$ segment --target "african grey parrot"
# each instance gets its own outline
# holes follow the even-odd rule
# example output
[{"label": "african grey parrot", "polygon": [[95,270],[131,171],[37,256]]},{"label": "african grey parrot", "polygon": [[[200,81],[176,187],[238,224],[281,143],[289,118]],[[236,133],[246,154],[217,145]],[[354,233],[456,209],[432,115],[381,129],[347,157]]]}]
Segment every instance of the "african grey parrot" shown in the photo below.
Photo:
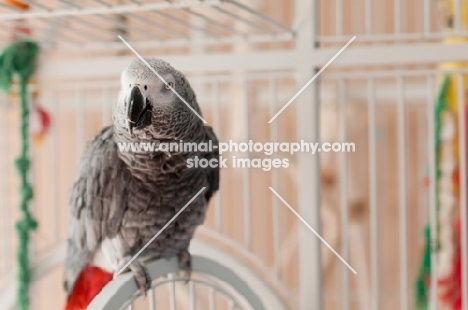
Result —
[{"label": "african grey parrot", "polygon": [[[66,256],[64,284],[69,296],[68,304],[78,304],[74,295],[82,293],[84,284],[89,293],[84,308],[111,278],[117,272],[191,199],[204,187],[207,187],[129,266],[134,275],[138,288],[143,294],[150,288],[151,280],[143,264],[147,259],[177,257],[188,278],[191,270],[188,248],[196,227],[203,223],[209,200],[218,189],[219,181],[219,168],[187,168],[186,159],[195,157],[218,160],[217,139],[211,127],[205,126],[201,119],[177,96],[176,91],[201,116],[195,94],[185,76],[162,59],[146,58],[146,62],[163,78],[165,83],[140,59],[134,61],[122,72],[120,93],[113,110],[114,125],[104,128],[88,146],[82,158],[71,192],[68,246]],[[161,142],[181,142],[212,142],[215,147],[210,152],[125,152],[119,150],[118,143]],[[91,276],[83,274],[90,268],[104,272],[104,281],[96,273]],[[72,305],[66,309],[82,309]],[[88,283],[94,281],[102,284]]]}]

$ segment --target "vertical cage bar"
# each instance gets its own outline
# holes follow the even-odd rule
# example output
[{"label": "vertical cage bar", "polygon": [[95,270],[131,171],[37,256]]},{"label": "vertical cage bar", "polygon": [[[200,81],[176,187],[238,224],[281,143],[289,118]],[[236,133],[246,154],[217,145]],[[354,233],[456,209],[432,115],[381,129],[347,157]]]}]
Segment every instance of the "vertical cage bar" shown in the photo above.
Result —
[{"label": "vertical cage bar", "polygon": [[[347,186],[348,182],[348,176],[347,155],[344,151],[340,153],[340,165],[339,167],[340,171],[339,175],[340,181],[339,180],[340,189],[339,187],[340,195],[340,210],[341,215],[340,219],[341,225],[341,254],[344,260],[348,262],[349,256],[349,241],[348,237],[349,233],[348,220],[348,190]],[[339,122],[340,126],[339,130],[340,142],[345,143],[347,139],[347,110],[346,103],[347,89],[346,80],[340,78],[339,83],[339,89],[338,93],[339,99]],[[343,264],[342,267],[342,309],[348,310],[350,305],[349,292],[349,270],[347,266]]]},{"label": "vertical cage bar", "polygon": [[431,32],[431,0],[424,0],[423,17],[423,24],[424,34],[427,35]]},{"label": "vertical cage bar", "polygon": [[[221,134],[221,122],[220,103],[221,105],[220,98],[220,86],[218,82],[214,82],[212,85],[213,89],[212,90],[212,102],[213,124],[216,135],[217,133],[218,140],[220,140]],[[215,196],[215,214],[216,228],[218,232],[222,232],[223,213],[222,210],[222,196],[221,191],[218,191]]]},{"label": "vertical cage bar", "polygon": [[[281,234],[281,225],[279,204],[278,199],[272,199],[273,214],[273,234],[274,260],[276,275],[279,279],[281,276],[281,242],[280,238]],[[270,115],[274,115],[277,110],[278,101],[277,94],[277,79],[269,79],[270,93]],[[278,123],[273,121],[270,125],[270,141],[274,142],[278,142]],[[278,169],[272,169],[271,173],[272,179],[272,187],[276,189],[280,187],[279,180],[279,173]],[[273,153],[271,158],[277,158],[277,154]]]},{"label": "vertical cage bar", "polygon": [[400,34],[402,31],[402,0],[394,0],[394,26],[395,32],[396,34]]},{"label": "vertical cage bar", "polygon": [[77,119],[77,153],[79,157],[77,158],[80,158],[84,151],[85,143],[85,93],[84,89],[81,87],[77,89],[76,97]]},{"label": "vertical cage bar", "polygon": [[397,144],[398,152],[398,176],[399,210],[399,228],[400,280],[400,298],[401,304],[400,309],[407,310],[409,306],[408,270],[408,242],[407,240],[408,236],[407,203],[407,186],[406,173],[407,169],[406,156],[407,152],[406,147],[406,116],[404,78],[402,75],[397,78],[397,93],[398,97],[397,102],[397,130],[398,140]]},{"label": "vertical cage bar", "polygon": [[190,310],[195,310],[197,309],[196,302],[197,304],[196,296],[195,283],[192,281],[190,281],[189,285],[190,303]]},{"label": "vertical cage bar", "polygon": [[376,119],[376,99],[375,94],[376,88],[375,77],[368,78],[368,118],[369,128],[368,132],[369,164],[369,193],[370,215],[370,226],[371,234],[370,234],[371,250],[371,309],[379,309],[380,305],[380,296],[379,283],[380,279],[379,266],[379,233],[378,208],[377,177],[377,172],[376,135],[377,130]]},{"label": "vertical cage bar", "polygon": [[127,309],[130,310],[134,310],[133,301],[132,304],[129,305]]},{"label": "vertical cage bar", "polygon": [[430,300],[431,310],[437,310],[438,306],[438,289],[437,268],[438,264],[437,245],[437,217],[436,184],[437,180],[436,169],[436,151],[437,153],[435,142],[435,105],[434,107],[435,98],[434,94],[435,86],[434,77],[430,74],[427,79],[427,113],[428,137],[428,162],[430,176],[429,189],[429,217],[430,233],[431,261]]},{"label": "vertical cage bar", "polygon": [[[298,240],[302,246],[298,247],[299,255],[298,261],[299,275],[299,310],[323,309],[323,296],[321,243],[318,238],[311,238],[309,230],[303,225],[299,225],[298,234]],[[321,195],[320,172],[320,153],[312,155],[300,152],[297,156],[298,174],[297,187],[295,191],[298,203],[298,211],[302,216],[320,235],[321,231]],[[296,71],[297,75],[297,85],[304,85],[312,76],[318,72],[319,68],[315,67],[309,67],[302,65],[318,47],[318,41],[320,17],[319,1],[297,0],[295,7],[296,16],[304,16],[303,23],[296,33],[296,48],[298,55]],[[301,95],[301,103],[296,104],[296,140],[301,140],[320,143],[320,80],[309,86]]]},{"label": "vertical cage bar", "polygon": [[54,222],[55,242],[60,241],[60,229],[61,209],[59,199],[59,192],[60,194],[59,185],[59,161],[60,163],[59,154],[59,139],[58,135],[59,131],[59,124],[58,122],[60,118],[60,110],[58,94],[56,89],[53,89],[51,93],[52,95],[52,101],[53,117],[54,121],[52,124],[52,154],[51,158],[53,170],[52,172],[53,176],[52,177],[54,197],[53,196],[54,210]]},{"label": "vertical cage bar", "polygon": [[372,16],[373,18],[372,9],[372,0],[365,0],[365,32],[367,35],[372,34]]},{"label": "vertical cage bar", "polygon": [[156,310],[156,299],[155,297],[156,293],[155,292],[156,288],[152,289],[149,290],[148,294],[149,302],[149,306],[150,310]]},{"label": "vertical cage bar", "polygon": [[168,278],[172,280],[169,285],[170,295],[170,310],[176,310],[176,291],[174,275],[170,274]]},{"label": "vertical cage bar", "polygon": [[4,176],[1,184],[2,192],[2,205],[1,209],[2,219],[2,244],[3,252],[1,260],[2,260],[4,269],[3,268],[4,275],[8,272],[10,265],[10,249],[11,251],[10,223],[9,182],[9,143],[8,139],[9,135],[9,126],[8,111],[9,107],[8,96],[2,94],[2,99],[1,106],[3,114],[2,139],[3,146],[0,152],[2,154],[1,158],[2,174]]},{"label": "vertical cage bar", "polygon": [[460,33],[462,30],[462,0],[454,0],[454,21],[455,31],[456,33]]},{"label": "vertical cage bar", "polygon": [[458,82],[457,88],[458,96],[458,114],[459,164],[460,186],[459,194],[460,204],[461,230],[462,281],[462,309],[467,310],[468,308],[468,247],[468,226],[468,213],[467,206],[468,208],[467,193],[468,188],[467,181],[467,155],[466,114],[465,75],[460,73],[457,80]]},{"label": "vertical cage bar", "polygon": [[210,288],[209,291],[209,310],[216,310],[216,293],[214,289],[212,288]]},{"label": "vertical cage bar", "polygon": [[336,35],[339,36],[343,35],[343,0],[336,0],[335,7],[335,19]]},{"label": "vertical cage bar", "polygon": [[[251,216],[250,193],[250,168],[244,168],[242,177],[243,179],[243,192],[244,232],[244,241],[246,245],[247,249],[251,249],[252,236],[251,235]],[[244,133],[244,141],[249,141],[249,98],[248,83],[245,75],[242,82],[243,118],[243,123],[245,124]],[[250,158],[250,154],[247,152],[246,154],[247,158]]]}]

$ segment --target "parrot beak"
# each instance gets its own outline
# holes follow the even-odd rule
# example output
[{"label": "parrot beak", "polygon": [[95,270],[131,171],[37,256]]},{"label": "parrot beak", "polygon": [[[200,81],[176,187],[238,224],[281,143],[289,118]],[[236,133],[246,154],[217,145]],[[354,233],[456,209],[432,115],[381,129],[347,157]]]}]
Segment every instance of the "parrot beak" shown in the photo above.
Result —
[{"label": "parrot beak", "polygon": [[126,101],[126,113],[129,133],[132,134],[134,128],[140,129],[148,126],[151,122],[151,106],[149,102],[148,98],[144,98],[140,89],[136,84],[132,89]]}]

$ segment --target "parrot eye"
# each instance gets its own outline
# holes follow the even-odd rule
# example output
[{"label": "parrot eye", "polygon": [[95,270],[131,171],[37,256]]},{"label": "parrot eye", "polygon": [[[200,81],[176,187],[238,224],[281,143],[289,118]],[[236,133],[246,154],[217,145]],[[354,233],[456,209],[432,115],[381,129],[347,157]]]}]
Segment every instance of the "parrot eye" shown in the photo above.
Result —
[{"label": "parrot eye", "polygon": [[168,82],[165,86],[164,88],[167,90],[169,90],[173,87],[173,83],[172,82]]},{"label": "parrot eye", "polygon": [[144,89],[146,92],[147,88],[147,85],[144,85]]}]

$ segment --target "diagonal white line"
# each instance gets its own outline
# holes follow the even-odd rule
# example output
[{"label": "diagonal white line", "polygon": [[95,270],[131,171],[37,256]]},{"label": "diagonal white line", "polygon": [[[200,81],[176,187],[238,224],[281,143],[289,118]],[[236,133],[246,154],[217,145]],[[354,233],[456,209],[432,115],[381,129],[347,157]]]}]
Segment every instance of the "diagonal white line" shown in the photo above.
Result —
[{"label": "diagonal white line", "polygon": [[203,187],[188,203],[178,212],[174,215],[174,216],[166,225],[162,227],[154,237],[149,241],[146,244],[139,252],[132,257],[132,259],[124,265],[116,275],[120,275],[124,269],[125,270],[145,249],[165,230],[179,215],[180,215],[200,193],[206,189],[206,187]]},{"label": "diagonal white line", "polygon": [[287,202],[271,187],[268,188],[288,207],[309,229],[327,246],[344,264],[355,274],[357,274],[357,272],[339,255],[322,237],[304,220]]},{"label": "diagonal white line", "polygon": [[274,120],[294,101],[304,90],[306,88],[321,74],[323,70],[327,68],[348,46],[356,39],[356,36],[353,36],[348,42],[348,43],[339,50],[335,56],[328,61],[306,84],[283,106],[269,121],[268,123],[270,123]]},{"label": "diagonal white line", "polygon": [[[135,55],[156,75],[161,79],[166,86],[170,86],[168,84],[160,74],[144,60],[144,58],[131,47],[129,43],[127,43],[119,34],[118,37]],[[205,123],[207,123],[202,116],[198,113],[187,103],[185,99],[180,96],[174,89],[175,88],[171,87],[170,88],[175,95],[181,100],[182,100],[185,105],[201,120]]]}]

